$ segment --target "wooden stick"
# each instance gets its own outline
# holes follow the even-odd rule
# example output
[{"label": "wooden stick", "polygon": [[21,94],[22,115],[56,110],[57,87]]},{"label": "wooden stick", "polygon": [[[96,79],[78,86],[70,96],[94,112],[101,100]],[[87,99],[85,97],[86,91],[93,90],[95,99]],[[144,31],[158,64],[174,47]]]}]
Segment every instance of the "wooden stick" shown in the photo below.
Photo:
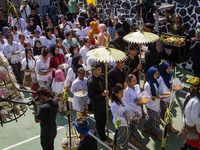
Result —
[{"label": "wooden stick", "polygon": [[[108,75],[107,77],[108,69],[108,62],[106,62],[105,67],[105,80],[106,88],[106,92],[108,89]],[[107,124],[107,135],[109,138],[109,121],[108,108],[108,103],[106,100],[106,110]],[[107,97],[108,99],[108,96]]]}]

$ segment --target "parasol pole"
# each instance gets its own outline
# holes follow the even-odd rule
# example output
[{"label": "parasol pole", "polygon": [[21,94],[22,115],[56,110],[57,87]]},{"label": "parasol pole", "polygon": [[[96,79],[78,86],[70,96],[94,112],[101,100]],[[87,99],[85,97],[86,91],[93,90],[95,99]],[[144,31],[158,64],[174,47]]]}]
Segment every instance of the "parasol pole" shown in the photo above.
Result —
[{"label": "parasol pole", "polygon": [[[66,100],[67,113],[69,128],[69,133],[70,145],[70,149],[72,144],[71,141],[71,118],[69,106],[68,95],[67,91],[66,90],[65,88],[64,96],[64,100]],[[66,139],[67,137],[67,132],[66,134]]]},{"label": "parasol pole", "polygon": [[[140,26],[139,29],[141,33],[142,31],[142,7],[140,7]],[[141,65],[141,49],[142,45],[143,44],[139,43],[139,56],[140,54],[139,61],[139,65]],[[140,73],[139,76],[137,77],[139,77],[138,81],[139,83],[138,84],[140,85]],[[140,0],[140,5],[142,2],[142,0]],[[140,70],[138,71],[140,72]]]},{"label": "parasol pole", "polygon": [[[106,92],[108,89],[108,74],[107,76],[108,70],[108,62],[106,62],[105,65],[105,80],[106,88]],[[106,111],[107,125],[107,135],[109,138],[109,121],[108,108],[108,103],[106,100]],[[106,97],[108,98],[108,94]]]}]

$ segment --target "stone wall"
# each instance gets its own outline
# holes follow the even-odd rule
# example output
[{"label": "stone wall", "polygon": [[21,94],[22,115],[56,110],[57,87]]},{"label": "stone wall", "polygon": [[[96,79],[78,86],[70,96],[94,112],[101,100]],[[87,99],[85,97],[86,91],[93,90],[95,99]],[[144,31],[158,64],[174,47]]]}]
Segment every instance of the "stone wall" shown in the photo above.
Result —
[{"label": "stone wall", "polygon": [[[170,4],[174,4],[175,6],[174,12],[173,10],[172,13],[178,13],[182,18],[182,22],[184,23],[186,30],[187,33],[189,33],[194,36],[195,32],[195,29],[200,21],[200,0],[161,0],[162,4],[164,2],[166,2]],[[127,20],[131,23],[136,23],[138,26],[139,24],[139,17],[138,12],[135,6],[137,5],[138,0],[114,0],[114,18],[119,18],[117,17],[121,14],[125,15]],[[108,15],[110,12],[111,4],[111,0],[97,0],[97,3],[100,5],[97,5],[100,13],[104,14],[104,16]],[[163,31],[168,31],[169,24],[165,23],[161,23],[160,25]],[[83,0],[79,0],[79,4],[81,5],[82,1]]]}]

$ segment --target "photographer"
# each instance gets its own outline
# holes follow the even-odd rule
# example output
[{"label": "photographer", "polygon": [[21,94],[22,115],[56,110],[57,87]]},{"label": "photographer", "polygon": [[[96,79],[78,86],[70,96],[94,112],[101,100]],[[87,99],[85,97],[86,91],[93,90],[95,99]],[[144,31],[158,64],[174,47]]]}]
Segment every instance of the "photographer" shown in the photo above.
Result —
[{"label": "photographer", "polygon": [[54,148],[54,140],[56,136],[57,132],[57,128],[55,120],[56,120],[56,116],[58,109],[58,103],[56,99],[52,99],[51,95],[47,90],[46,88],[42,87],[40,87],[37,91],[38,98],[39,98],[42,105],[40,108],[39,112],[38,114],[37,107],[37,106],[35,102],[33,103],[34,109],[35,122],[38,123],[40,122],[41,130],[41,137],[40,135],[41,141],[41,145],[43,149],[44,150],[53,150]]}]

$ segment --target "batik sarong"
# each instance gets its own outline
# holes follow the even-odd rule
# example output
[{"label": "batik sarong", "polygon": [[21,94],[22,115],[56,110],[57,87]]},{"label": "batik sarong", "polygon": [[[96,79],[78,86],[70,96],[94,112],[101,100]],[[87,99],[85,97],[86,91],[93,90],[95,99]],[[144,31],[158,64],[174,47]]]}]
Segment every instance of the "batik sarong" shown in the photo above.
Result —
[{"label": "batik sarong", "polygon": [[161,135],[161,131],[159,127],[160,122],[159,113],[151,109],[147,108],[147,116],[145,117],[145,121],[144,126],[145,128],[151,131],[156,135]]}]

